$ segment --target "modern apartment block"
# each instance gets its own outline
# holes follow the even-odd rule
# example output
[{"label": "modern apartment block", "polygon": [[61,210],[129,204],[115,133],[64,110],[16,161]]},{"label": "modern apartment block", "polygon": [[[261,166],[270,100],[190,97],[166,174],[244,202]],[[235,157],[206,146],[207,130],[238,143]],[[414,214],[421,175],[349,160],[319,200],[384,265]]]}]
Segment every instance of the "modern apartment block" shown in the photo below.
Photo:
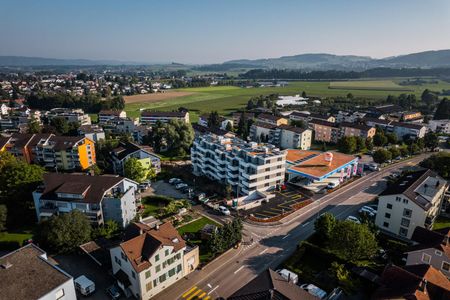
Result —
[{"label": "modern apartment block", "polygon": [[297,127],[286,125],[282,125],[278,126],[272,125],[265,123],[257,122],[251,126],[250,131],[250,137],[252,141],[259,142],[267,142],[278,147],[282,149],[299,149],[306,150],[310,149],[312,140],[312,131],[309,129],[305,129]]},{"label": "modern apartment block", "polygon": [[138,299],[149,299],[175,283],[195,270],[199,263],[199,252],[198,247],[191,247],[187,245],[173,225],[169,222],[161,225],[157,225],[152,228],[146,224],[142,223],[134,223],[127,229],[126,240],[116,247],[110,250],[113,274],[117,280],[118,286],[123,290],[126,297],[133,296]]},{"label": "modern apartment block", "polygon": [[67,213],[75,209],[84,213],[94,225],[99,225],[108,220],[113,220],[123,227],[127,226],[136,216],[136,199],[137,183],[129,179],[122,177],[108,175],[98,176],[92,176],[80,174],[71,174],[45,173],[43,185],[33,192],[33,197],[38,220],[62,213]]},{"label": "modern apartment block", "polygon": [[69,123],[74,122],[72,123],[77,123],[81,125],[90,125],[91,123],[91,119],[89,115],[84,113],[85,112],[81,109],[58,108],[57,108],[53,108],[55,109],[52,109],[46,113],[46,117],[50,120],[57,117],[63,118]]},{"label": "modern apartment block", "polygon": [[392,183],[379,197],[378,210],[375,222],[381,229],[392,234],[405,238],[410,239],[416,227],[432,228],[435,219],[439,215],[444,197],[448,187],[446,181],[430,170],[422,170],[402,175],[393,185]]},{"label": "modern apartment block", "polygon": [[131,158],[136,158],[145,170],[148,171],[153,168],[157,174],[161,171],[161,161],[160,157],[153,153],[149,147],[139,146],[133,143],[129,142],[121,142],[116,149],[111,150],[111,159],[113,167],[114,173],[117,174],[124,175],[124,165],[127,160]]},{"label": "modern apartment block", "polygon": [[33,244],[29,244],[0,257],[0,299],[17,299],[62,300],[70,300],[77,299],[73,277],[51,262],[44,251]]},{"label": "modern apartment block", "polygon": [[15,133],[10,136],[4,149],[17,157],[23,159],[29,163],[37,163],[47,168],[63,170],[85,170],[96,163],[95,146],[93,141],[85,137],[57,136],[53,134],[23,134]]},{"label": "modern apartment block", "polygon": [[155,125],[158,121],[162,123],[166,123],[170,121],[171,120],[180,120],[186,123],[189,123],[189,112],[185,111],[181,112],[159,112],[143,111],[141,114],[141,123],[144,124],[151,125]]},{"label": "modern apartment block", "polygon": [[432,132],[441,133],[450,134],[450,119],[445,119],[441,120],[429,120],[428,126],[429,128]]},{"label": "modern apartment block", "polygon": [[343,122],[339,124],[341,136],[350,137],[361,137],[365,139],[367,138],[371,138],[375,135],[376,131],[375,127],[362,124],[352,123]]},{"label": "modern apartment block", "polygon": [[262,113],[264,114],[260,114],[256,117],[256,121],[258,122],[265,123],[272,125],[279,126],[284,124],[285,125],[289,124],[288,123],[288,119],[284,118],[285,117],[275,116],[270,114],[266,114]]},{"label": "modern apartment block", "polygon": [[314,132],[314,140],[319,142],[336,143],[338,140],[340,136],[340,130],[339,126],[335,123],[330,122],[317,119],[314,119],[309,121],[309,126]]},{"label": "modern apartment block", "polygon": [[255,191],[265,191],[273,189],[276,185],[284,182],[285,171],[286,151],[282,151],[271,144],[260,144],[253,142],[249,143],[237,138],[226,138],[222,136],[210,135],[204,135],[195,139],[191,150],[191,157],[193,168],[193,173],[198,176],[203,175],[220,182],[224,184],[229,184],[234,188],[238,190],[240,194],[247,195]]},{"label": "modern apartment block", "polygon": [[92,125],[83,125],[79,127],[78,132],[79,135],[83,136],[96,143],[100,141],[101,140],[105,140],[106,136],[104,131],[102,127],[96,124]]},{"label": "modern apartment block", "polygon": [[127,117],[127,115],[125,111],[121,110],[101,110],[98,114],[98,122],[101,124],[103,124],[109,121],[110,120],[117,118],[123,119]]}]

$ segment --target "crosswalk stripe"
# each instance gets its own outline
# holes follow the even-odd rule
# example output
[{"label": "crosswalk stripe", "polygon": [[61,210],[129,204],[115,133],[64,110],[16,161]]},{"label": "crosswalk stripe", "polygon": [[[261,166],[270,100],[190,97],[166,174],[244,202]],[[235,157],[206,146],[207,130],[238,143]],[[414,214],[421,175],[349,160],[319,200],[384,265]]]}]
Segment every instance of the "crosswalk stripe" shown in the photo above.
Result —
[{"label": "crosswalk stripe", "polygon": [[201,292],[203,291],[199,289],[197,291],[188,298],[187,299],[187,300],[191,300],[193,298]]},{"label": "crosswalk stripe", "polygon": [[197,297],[200,299],[202,299],[206,294],[206,292],[203,292],[202,294]]},{"label": "crosswalk stripe", "polygon": [[189,291],[188,291],[183,294],[182,297],[185,298],[190,294],[197,289],[197,286],[192,287]]}]

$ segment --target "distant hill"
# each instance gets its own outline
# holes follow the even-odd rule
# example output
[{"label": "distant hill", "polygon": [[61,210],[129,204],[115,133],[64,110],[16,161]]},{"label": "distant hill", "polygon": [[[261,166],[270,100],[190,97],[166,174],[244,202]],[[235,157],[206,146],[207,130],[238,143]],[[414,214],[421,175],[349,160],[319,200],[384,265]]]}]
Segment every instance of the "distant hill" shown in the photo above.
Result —
[{"label": "distant hill", "polygon": [[440,50],[436,51],[428,51],[410,54],[400,56],[385,58],[381,60],[378,60],[378,62],[388,63],[390,67],[416,67],[427,68],[442,67],[446,67],[450,66],[450,50]]},{"label": "distant hill", "polygon": [[62,59],[48,58],[36,57],[14,56],[0,56],[0,66],[12,66],[16,67],[35,66],[82,66],[105,65],[135,65],[140,63],[132,62],[124,62],[113,60],[99,60],[77,59]]}]

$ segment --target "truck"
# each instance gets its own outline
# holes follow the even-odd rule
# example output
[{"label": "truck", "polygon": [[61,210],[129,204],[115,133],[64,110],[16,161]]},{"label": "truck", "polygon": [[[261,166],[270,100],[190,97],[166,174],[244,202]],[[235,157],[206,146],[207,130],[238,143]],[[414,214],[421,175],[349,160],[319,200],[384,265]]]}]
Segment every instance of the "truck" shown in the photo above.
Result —
[{"label": "truck", "polygon": [[83,275],[81,275],[74,280],[75,288],[84,296],[88,296],[93,293],[95,292],[95,283]]}]

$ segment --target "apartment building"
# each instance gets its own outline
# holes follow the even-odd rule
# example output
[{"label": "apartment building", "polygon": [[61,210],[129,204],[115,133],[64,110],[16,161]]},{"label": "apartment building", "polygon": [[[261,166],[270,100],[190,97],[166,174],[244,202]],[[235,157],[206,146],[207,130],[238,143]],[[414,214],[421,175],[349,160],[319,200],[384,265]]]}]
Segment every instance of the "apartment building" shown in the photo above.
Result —
[{"label": "apartment building", "polygon": [[186,123],[189,123],[189,112],[185,111],[181,112],[159,112],[143,111],[141,114],[141,123],[149,125],[154,125],[158,122],[165,123],[169,122],[171,120],[180,120]]},{"label": "apartment building", "polygon": [[158,174],[161,170],[161,161],[160,157],[153,153],[149,147],[140,146],[134,143],[128,142],[120,142],[117,148],[113,149],[110,154],[114,172],[116,174],[124,175],[124,166],[126,161],[131,158],[136,158],[141,165],[148,173],[152,167]]},{"label": "apartment building", "polygon": [[288,123],[288,119],[284,118],[285,117],[276,116],[269,114],[261,113],[263,114],[259,114],[256,118],[256,122],[265,123],[271,125],[279,126],[284,124],[285,125],[289,124]]},{"label": "apartment building", "polygon": [[85,112],[81,109],[77,109],[59,108],[54,108],[47,112],[46,116],[50,122],[55,117],[63,118],[69,123],[74,122],[72,123],[77,123],[81,125],[90,125],[91,123],[91,119],[89,115],[84,113]]},{"label": "apartment building", "polygon": [[432,228],[434,221],[439,214],[445,193],[448,188],[445,180],[429,169],[403,174],[395,183],[390,185],[379,197],[378,210],[375,222],[381,229],[394,235],[400,236],[402,238],[410,239],[416,227]]},{"label": "apartment building", "polygon": [[121,110],[101,110],[98,114],[98,122],[101,124],[107,123],[109,120],[116,119],[116,118],[123,119],[127,117],[127,115],[125,111]]},{"label": "apartment building", "polygon": [[270,144],[260,144],[253,142],[249,143],[237,138],[226,138],[222,136],[208,135],[195,138],[191,151],[191,157],[194,175],[198,176],[203,175],[220,182],[224,184],[229,184],[243,195],[247,195],[255,191],[267,191],[272,189],[284,182],[285,169],[286,151],[282,151]]},{"label": "apartment building", "polygon": [[361,112],[355,111],[354,112],[350,111],[340,111],[336,114],[335,118],[335,122],[339,123],[346,122],[350,123],[354,123],[362,119],[366,114],[365,112]]},{"label": "apartment building", "polygon": [[232,115],[232,117],[233,127],[237,127],[240,121],[241,117],[244,117],[244,119],[249,120],[250,120],[254,119],[255,115],[254,113],[242,112],[234,112]]},{"label": "apartment building", "polygon": [[269,142],[271,139],[275,130],[276,130],[277,126],[275,125],[262,122],[256,121],[250,128],[249,136],[252,141],[257,142]]},{"label": "apartment building", "polygon": [[[218,119],[219,125],[218,127],[223,130],[226,130],[228,124],[232,124],[230,125],[233,126],[233,121],[225,118],[221,116],[220,115]],[[209,114],[205,114],[207,115],[202,115],[199,117],[198,124],[205,127],[211,127],[209,123]]]},{"label": "apartment building", "polygon": [[134,223],[130,225],[131,229],[127,229],[128,234],[125,241],[118,246],[110,250],[113,274],[117,280],[118,286],[123,290],[126,297],[133,296],[138,299],[149,299],[175,283],[195,270],[199,263],[199,254],[198,247],[193,248],[187,245],[172,224],[168,222],[161,225],[157,225],[152,228],[144,223]]},{"label": "apartment building", "polygon": [[309,126],[314,132],[314,140],[320,142],[336,143],[340,136],[340,130],[337,124],[335,123],[330,122],[316,119],[312,119],[314,120],[309,121]]},{"label": "apartment building", "polygon": [[58,136],[51,134],[27,134],[13,133],[4,149],[17,157],[23,159],[29,163],[36,163],[48,168],[56,168],[62,170],[85,170],[96,163],[95,146],[93,141],[84,137]]},{"label": "apartment building", "polygon": [[49,260],[45,251],[44,251],[33,244],[29,244],[0,257],[0,299],[23,299],[56,300],[72,300],[77,299],[73,277]]},{"label": "apartment building", "polygon": [[44,176],[43,185],[37,188],[33,193],[33,197],[38,220],[44,219],[62,213],[66,213],[76,209],[84,213],[94,225],[100,225],[109,220],[117,221],[120,226],[125,227],[133,220],[136,215],[136,199],[137,183],[129,179],[123,177],[107,175],[99,176],[91,176],[82,174],[46,173]]},{"label": "apartment building", "polygon": [[78,129],[78,134],[87,138],[95,143],[99,142],[101,140],[105,140],[105,133],[103,129],[103,128],[98,125],[94,124],[96,125],[81,125]]},{"label": "apartment building", "polygon": [[450,119],[444,119],[442,120],[430,120],[428,123],[428,125],[429,129],[433,132],[440,133],[450,134]]},{"label": "apartment building", "polygon": [[367,125],[355,123],[351,123],[343,122],[339,124],[341,137],[342,136],[351,137],[361,137],[365,139],[367,138],[371,138],[375,135],[376,131],[376,128]]},{"label": "apartment building", "polygon": [[393,127],[393,131],[396,135],[399,140],[403,139],[410,138],[416,139],[424,137],[427,131],[427,127],[423,124],[408,123],[392,122],[391,124]]}]

